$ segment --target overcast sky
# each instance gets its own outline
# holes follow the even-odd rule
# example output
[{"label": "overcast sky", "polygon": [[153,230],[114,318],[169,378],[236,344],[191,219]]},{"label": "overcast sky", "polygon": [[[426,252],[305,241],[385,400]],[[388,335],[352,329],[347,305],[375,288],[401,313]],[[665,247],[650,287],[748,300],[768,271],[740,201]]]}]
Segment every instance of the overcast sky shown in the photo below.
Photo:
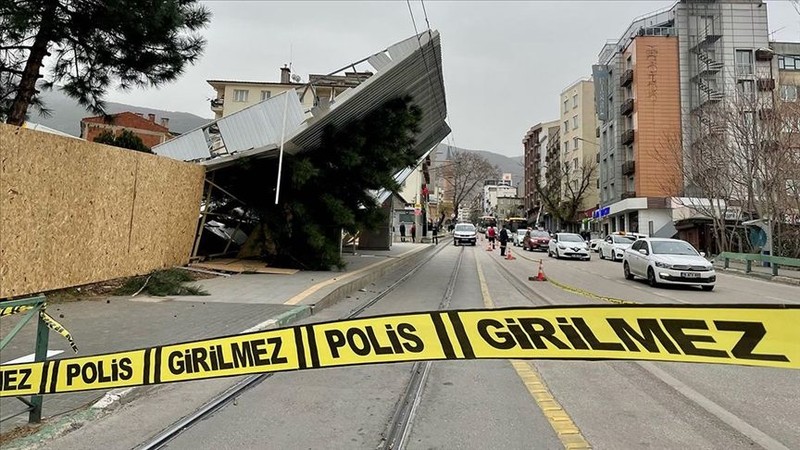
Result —
[{"label": "overcast sky", "polygon": [[[428,0],[425,4],[431,27],[441,31],[444,75],[448,105],[448,116],[455,144],[460,147],[493,151],[510,156],[522,155],[521,138],[532,124],[557,118],[561,90],[576,79],[589,75],[605,39],[618,39],[634,17],[671,5],[673,1],[605,1],[567,2],[526,1],[497,2]],[[108,100],[146,107],[189,112],[205,117],[213,117],[207,100],[215,95],[206,79],[226,79],[278,81],[280,66],[292,60],[294,71],[306,81],[308,73],[327,73],[378,51],[415,33],[406,1],[290,1],[226,1],[204,1],[214,15],[204,34],[208,42],[204,56],[177,81],[158,89],[108,93]],[[788,1],[768,1],[769,26],[775,40],[800,42],[800,17]],[[415,0],[410,3],[420,32],[426,28],[421,3]]]}]

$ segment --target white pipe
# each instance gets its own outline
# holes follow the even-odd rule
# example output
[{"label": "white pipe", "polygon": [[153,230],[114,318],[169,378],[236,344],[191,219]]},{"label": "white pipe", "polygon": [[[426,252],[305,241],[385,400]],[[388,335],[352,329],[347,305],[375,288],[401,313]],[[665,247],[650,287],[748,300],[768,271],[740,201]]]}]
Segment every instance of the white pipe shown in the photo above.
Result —
[{"label": "white pipe", "polygon": [[279,161],[276,185],[275,205],[277,205],[279,201],[283,157],[284,151],[286,122],[288,105],[288,97],[290,93],[294,88],[289,88],[291,89],[284,92],[285,98],[282,124],[281,141],[279,155]]}]

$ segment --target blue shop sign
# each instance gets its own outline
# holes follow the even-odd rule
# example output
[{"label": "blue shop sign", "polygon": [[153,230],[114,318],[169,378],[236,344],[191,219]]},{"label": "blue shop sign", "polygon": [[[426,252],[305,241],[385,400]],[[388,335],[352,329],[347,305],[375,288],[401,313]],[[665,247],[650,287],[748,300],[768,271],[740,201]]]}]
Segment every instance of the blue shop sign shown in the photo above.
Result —
[{"label": "blue shop sign", "polygon": [[600,209],[593,212],[593,217],[594,219],[598,219],[606,216],[610,214],[610,207],[605,207]]}]

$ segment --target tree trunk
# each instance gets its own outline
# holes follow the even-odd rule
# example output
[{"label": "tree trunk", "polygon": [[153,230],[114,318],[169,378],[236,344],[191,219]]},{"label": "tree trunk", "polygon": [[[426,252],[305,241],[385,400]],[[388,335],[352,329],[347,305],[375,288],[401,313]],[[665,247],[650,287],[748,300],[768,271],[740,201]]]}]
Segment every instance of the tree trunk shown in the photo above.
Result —
[{"label": "tree trunk", "polygon": [[41,24],[34,41],[19,84],[16,95],[9,112],[7,123],[13,125],[20,126],[24,124],[29,106],[36,91],[36,83],[40,77],[40,72],[44,58],[48,55],[48,49],[54,30],[57,0],[48,0],[44,6],[42,13]]}]

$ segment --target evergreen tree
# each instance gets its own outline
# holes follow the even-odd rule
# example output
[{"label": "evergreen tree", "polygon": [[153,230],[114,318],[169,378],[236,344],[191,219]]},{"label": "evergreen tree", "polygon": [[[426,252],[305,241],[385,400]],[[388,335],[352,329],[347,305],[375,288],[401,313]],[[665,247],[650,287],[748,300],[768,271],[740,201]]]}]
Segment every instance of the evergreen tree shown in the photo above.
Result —
[{"label": "evergreen tree", "polygon": [[[122,89],[159,85],[174,80],[201,55],[206,41],[195,33],[210,21],[210,12],[194,0],[0,0],[0,117],[10,124],[22,126],[30,106],[47,111],[38,97],[38,89],[48,89],[59,83],[61,90],[95,114],[104,114],[102,96],[115,83]],[[49,76],[39,83],[43,61],[49,55],[53,61]]]},{"label": "evergreen tree", "polygon": [[108,130],[105,130],[93,140],[95,142],[118,147],[148,153],[152,153],[150,148],[144,144],[141,138],[129,130],[123,130],[120,134],[116,136]]}]

